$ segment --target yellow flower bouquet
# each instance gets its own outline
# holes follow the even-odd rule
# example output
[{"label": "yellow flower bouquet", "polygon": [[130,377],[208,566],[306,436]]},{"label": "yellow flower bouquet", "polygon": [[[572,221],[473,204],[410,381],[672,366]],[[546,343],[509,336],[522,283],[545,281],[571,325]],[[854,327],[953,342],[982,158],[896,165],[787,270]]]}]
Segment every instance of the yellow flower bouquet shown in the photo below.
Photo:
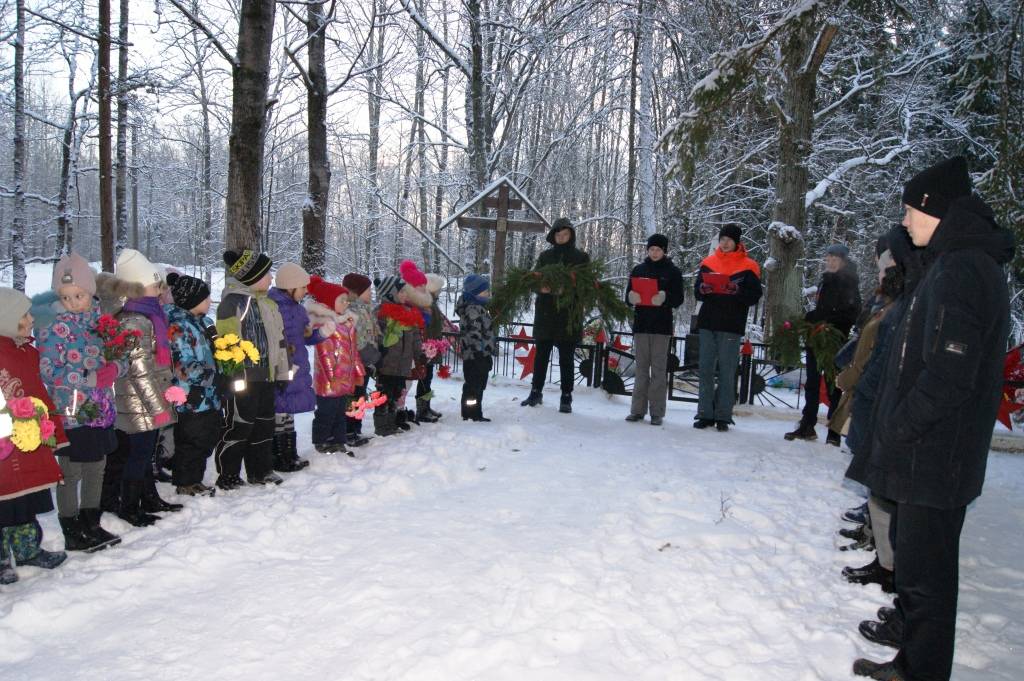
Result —
[{"label": "yellow flower bouquet", "polygon": [[[219,372],[229,378],[243,373],[247,362],[253,365],[260,363],[260,352],[251,341],[245,340],[232,333],[230,333],[218,338],[214,342],[214,358]],[[236,391],[244,390],[246,386],[244,378],[234,380],[233,386]]]},{"label": "yellow flower bouquet", "polygon": [[55,425],[50,418],[49,410],[43,401],[35,397],[20,397],[8,401],[0,399],[0,459],[6,459],[15,448],[23,452],[32,452],[44,445],[51,447],[56,446]]}]

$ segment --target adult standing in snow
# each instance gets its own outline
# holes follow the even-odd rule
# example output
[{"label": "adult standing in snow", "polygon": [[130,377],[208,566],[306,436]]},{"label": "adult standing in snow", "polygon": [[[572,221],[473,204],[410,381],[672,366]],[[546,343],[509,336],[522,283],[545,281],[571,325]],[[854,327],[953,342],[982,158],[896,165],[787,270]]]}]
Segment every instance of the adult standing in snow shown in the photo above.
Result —
[{"label": "adult standing in snow", "polygon": [[[625,420],[632,422],[642,421],[649,408],[652,425],[661,425],[666,411],[669,344],[674,331],[673,312],[683,301],[682,274],[667,255],[668,238],[660,234],[652,234],[647,241],[647,258],[633,268],[626,290],[626,299],[634,309],[633,323],[635,362],[635,382],[630,411]],[[643,300],[641,294],[632,288],[633,278],[656,280],[657,290],[648,302]]]},{"label": "adult standing in snow", "polygon": [[[726,431],[732,422],[732,413],[736,395],[735,378],[739,357],[741,337],[745,334],[749,308],[758,302],[763,294],[759,265],[749,257],[741,240],[742,230],[738,224],[727,224],[719,231],[719,244],[715,251],[703,260],[695,284],[696,298],[703,303],[698,314],[699,344],[699,402],[694,428],[702,429],[714,424],[719,431]],[[713,277],[724,277],[729,279],[720,286],[712,282]]]},{"label": "adult standing in snow", "polygon": [[[849,259],[849,248],[842,244],[834,244],[828,247],[824,261],[825,270],[818,288],[815,308],[805,314],[805,320],[814,323],[829,323],[836,327],[844,336],[848,335],[859,314],[861,306],[858,277],[855,265]],[[796,429],[785,434],[785,440],[817,440],[816,427],[820,398],[821,375],[818,359],[808,347],[806,353],[807,360],[805,388],[805,403],[800,421]],[[826,383],[829,396],[829,419],[841,397],[841,391]],[[840,446],[840,434],[829,429],[826,442],[836,446]]]},{"label": "adult standing in snow", "polygon": [[[574,357],[575,347],[582,335],[582,319],[570,319],[568,311],[559,311],[555,299],[564,292],[550,290],[543,286],[536,295],[533,333],[536,345],[536,353],[531,393],[520,405],[533,407],[542,403],[542,391],[553,347],[558,347],[561,391],[560,412],[571,413],[572,395],[575,374]],[[561,264],[569,266],[587,264],[590,260],[589,255],[576,247],[576,232],[570,220],[564,217],[556,220],[545,239],[553,246],[541,253],[536,262],[535,269],[554,264]]]},{"label": "adult standing in snow", "polygon": [[875,403],[876,424],[864,480],[874,494],[896,501],[895,534],[897,610],[903,623],[900,651],[894,660],[882,664],[863,659],[854,662],[854,674],[877,679],[949,680],[954,650],[958,587],[959,540],[967,505],[981,494],[995,419],[1001,399],[1002,373],[1009,329],[1009,298],[1004,267],[1014,257],[1014,236],[996,224],[991,208],[974,193],[965,158],[957,157],[940,162],[913,177],[905,186],[902,198],[906,212],[903,223],[916,246],[923,247],[927,270],[894,334],[893,350],[887,361],[888,378]]}]

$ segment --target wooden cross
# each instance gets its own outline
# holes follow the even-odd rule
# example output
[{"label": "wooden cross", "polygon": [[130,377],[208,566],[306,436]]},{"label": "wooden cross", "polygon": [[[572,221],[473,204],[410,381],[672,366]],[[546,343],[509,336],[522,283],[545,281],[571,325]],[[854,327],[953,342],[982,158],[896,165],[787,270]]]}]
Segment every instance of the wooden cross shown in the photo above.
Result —
[{"label": "wooden cross", "polygon": [[[488,186],[441,225],[441,229],[454,222],[462,229],[492,230],[496,232],[492,265],[492,278],[495,283],[503,279],[507,236],[508,231],[544,233],[551,226],[540,212],[525,195],[508,177],[503,177]],[[523,210],[525,204],[537,216],[538,220],[509,220],[509,210]],[[466,215],[481,204],[486,209],[495,211],[496,217]]]}]

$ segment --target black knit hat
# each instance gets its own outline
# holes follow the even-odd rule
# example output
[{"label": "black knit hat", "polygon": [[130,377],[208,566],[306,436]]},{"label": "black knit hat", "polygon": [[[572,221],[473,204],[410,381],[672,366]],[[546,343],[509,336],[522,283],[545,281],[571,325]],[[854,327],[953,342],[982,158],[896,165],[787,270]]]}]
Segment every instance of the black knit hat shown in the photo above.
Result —
[{"label": "black knit hat", "polygon": [[875,255],[876,259],[880,257],[885,251],[889,249],[888,240],[888,234],[884,234],[880,236],[876,239]]},{"label": "black knit hat", "polygon": [[973,184],[968,171],[966,159],[961,155],[940,162],[917,174],[906,183],[902,196],[902,203],[939,219],[943,218],[954,200],[971,195],[973,188]]},{"label": "black knit hat", "polygon": [[228,267],[227,274],[246,286],[250,286],[261,280],[270,270],[272,266],[272,261],[266,254],[258,253],[249,249],[245,249],[240,253],[229,250],[223,254],[223,258]]},{"label": "black knit hat", "polygon": [[201,303],[210,296],[210,290],[204,281],[198,278],[172,272],[167,275],[166,280],[170,288],[174,304],[185,310],[191,310]]},{"label": "black knit hat", "polygon": [[667,236],[655,233],[648,237],[646,246],[649,250],[653,245],[659,247],[662,251],[667,252],[668,250],[668,241]]},{"label": "black knit hat", "polygon": [[719,232],[719,240],[723,237],[728,237],[739,246],[742,234],[742,229],[739,224],[729,223],[722,227]]}]

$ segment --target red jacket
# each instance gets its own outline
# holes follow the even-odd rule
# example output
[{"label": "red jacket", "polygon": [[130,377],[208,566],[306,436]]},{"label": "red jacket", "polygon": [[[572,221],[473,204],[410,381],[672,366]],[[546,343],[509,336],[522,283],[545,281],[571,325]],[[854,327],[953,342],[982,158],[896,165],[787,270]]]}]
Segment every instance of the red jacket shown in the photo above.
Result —
[{"label": "red jacket", "polygon": [[[362,385],[366,372],[358,351],[358,341],[354,315],[347,312],[343,315],[334,315],[324,306],[318,303],[311,303],[307,308],[314,324],[326,338],[315,346],[314,387],[316,395],[320,397],[340,397],[352,395],[358,387]],[[334,324],[324,326],[323,322],[329,318]],[[327,331],[333,331],[328,336]]]},{"label": "red jacket", "polygon": [[[57,450],[68,444],[61,419],[41,380],[38,351],[29,341],[19,345],[11,338],[0,335],[0,388],[7,400],[22,397],[36,397],[46,404],[56,428]],[[21,452],[15,448],[8,457],[0,461],[0,500],[12,499],[54,486],[63,479],[52,449],[44,445],[31,452]]]}]

